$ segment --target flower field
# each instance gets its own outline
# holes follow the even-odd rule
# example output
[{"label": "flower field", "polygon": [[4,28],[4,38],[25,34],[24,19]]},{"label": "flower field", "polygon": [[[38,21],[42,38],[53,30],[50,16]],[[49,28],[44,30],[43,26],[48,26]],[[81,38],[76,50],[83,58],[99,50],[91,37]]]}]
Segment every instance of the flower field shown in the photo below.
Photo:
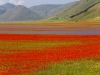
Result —
[{"label": "flower field", "polygon": [[[99,61],[100,53],[100,35],[43,35],[25,34],[0,34],[0,75],[49,75],[48,73],[50,73],[50,75],[62,75],[66,75],[68,70],[65,72],[64,70],[64,74],[60,72],[59,73],[57,69],[57,74],[55,69],[55,72],[51,72],[54,71],[49,69],[54,69],[54,65],[53,67],[54,64],[56,68],[60,66],[60,67],[66,65],[74,65],[73,67],[74,69],[75,63],[71,63],[71,61],[75,61],[75,59],[77,63],[81,65],[83,63],[83,65],[89,65],[87,64],[77,60],[81,60],[83,61],[82,59],[87,59],[90,61],[84,60],[84,61],[93,63],[94,62],[96,62],[90,59],[94,59]],[[78,75],[75,70],[75,73],[71,72],[73,73],[72,75],[76,75],[74,74]],[[64,63],[67,61],[68,63],[68,60],[71,64]],[[71,74],[72,73],[68,72],[68,75],[71,75]],[[65,67],[67,68],[69,66]],[[87,66],[82,66],[85,67]],[[96,68],[95,66],[94,69]],[[76,70],[78,71],[77,68]],[[63,65],[62,63],[63,61]],[[100,73],[98,74],[99,75]]]}]

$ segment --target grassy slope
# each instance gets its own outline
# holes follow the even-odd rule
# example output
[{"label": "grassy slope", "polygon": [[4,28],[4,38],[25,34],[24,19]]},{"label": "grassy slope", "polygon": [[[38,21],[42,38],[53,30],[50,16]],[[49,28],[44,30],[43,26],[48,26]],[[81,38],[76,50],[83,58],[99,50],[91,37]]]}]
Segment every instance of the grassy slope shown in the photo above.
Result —
[{"label": "grassy slope", "polygon": [[99,19],[100,21],[100,18],[98,18],[100,15],[99,11],[100,13],[100,2],[98,5],[97,3],[94,7],[90,8],[87,12],[82,13],[82,14],[77,16],[70,20],[73,20],[71,21],[80,20],[84,20],[82,21],[86,20],[93,19],[94,17],[95,21]]},{"label": "grassy slope", "polygon": [[[87,8],[93,5],[95,5],[97,3],[100,2],[100,0],[81,0],[81,1],[77,2],[69,7],[69,8],[66,9],[62,12],[58,14],[57,15],[49,19],[49,21],[60,21],[63,20],[63,21],[66,21],[69,20],[69,19],[72,15],[75,15],[81,12],[82,12],[81,14],[83,14],[84,12],[82,12],[83,11],[86,10]],[[93,14],[92,17],[93,15],[96,15],[95,13]],[[94,8],[94,6],[90,8]],[[99,13],[97,10],[95,10],[96,11]],[[79,18],[80,20],[81,18]],[[93,11],[94,11],[94,10]],[[79,15],[80,15],[80,14]],[[77,15],[78,16],[78,15]],[[76,17],[76,16],[75,16]],[[82,16],[83,17],[83,16]],[[75,19],[76,20],[76,19]]]},{"label": "grassy slope", "polygon": [[97,17],[93,18],[88,20],[88,21],[93,22],[100,22],[100,17]]}]

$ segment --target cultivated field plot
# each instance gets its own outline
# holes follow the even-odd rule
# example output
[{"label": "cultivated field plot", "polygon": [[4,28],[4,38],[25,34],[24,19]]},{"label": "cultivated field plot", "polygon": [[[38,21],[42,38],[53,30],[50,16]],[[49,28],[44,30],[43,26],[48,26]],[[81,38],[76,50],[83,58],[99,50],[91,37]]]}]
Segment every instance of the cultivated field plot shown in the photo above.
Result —
[{"label": "cultivated field plot", "polygon": [[[79,25],[78,27],[73,26],[75,27],[74,28],[68,26],[68,29],[64,27],[60,28],[59,26],[58,29],[58,30],[56,29],[54,30],[53,27],[47,27],[50,29],[44,29],[40,32],[44,31],[48,31],[48,33],[36,34],[31,33],[31,34],[24,33],[24,34],[21,33],[17,34],[16,31],[22,32],[20,31],[34,31],[35,28],[29,27],[29,30],[26,29],[22,27],[22,28],[17,27],[13,30],[13,27],[7,28],[4,27],[4,29],[0,28],[0,69],[0,75],[100,75],[100,35],[99,31],[100,32],[98,27],[94,27],[97,29],[92,28],[95,26],[89,27],[85,26],[86,29],[80,29]],[[71,30],[79,32],[80,31],[86,32],[91,31],[89,32],[93,31],[95,33],[97,30],[98,34],[76,34],[78,33],[69,34],[65,33],[67,34],[60,33],[59,32],[62,32],[63,29],[66,29],[63,31],[71,31]],[[49,33],[53,31],[60,31],[56,33],[59,33],[59,35],[55,33],[53,34]],[[2,31],[12,31],[11,33],[2,33]],[[37,31],[39,31],[43,28],[37,28]],[[13,31],[16,33],[13,34]],[[54,28],[56,28],[55,26]]]},{"label": "cultivated field plot", "polygon": [[61,35],[96,35],[100,34],[100,27],[99,23],[42,23],[44,24],[41,23],[27,24],[22,23],[21,25],[19,24],[12,24],[14,23],[10,24],[6,25],[8,24],[3,24],[1,25],[0,23],[0,33],[3,34],[46,34]]}]

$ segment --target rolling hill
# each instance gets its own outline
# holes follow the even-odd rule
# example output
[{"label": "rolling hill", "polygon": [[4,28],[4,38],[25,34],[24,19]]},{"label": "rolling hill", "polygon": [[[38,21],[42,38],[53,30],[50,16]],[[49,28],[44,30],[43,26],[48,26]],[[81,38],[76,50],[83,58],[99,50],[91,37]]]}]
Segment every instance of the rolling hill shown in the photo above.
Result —
[{"label": "rolling hill", "polygon": [[75,2],[70,2],[72,3],[62,4],[57,4],[59,5],[53,4],[47,4],[35,6],[30,7],[31,10],[45,18],[53,16],[57,14],[62,11],[70,5],[71,5]]},{"label": "rolling hill", "polygon": [[65,9],[69,7],[69,6],[74,4],[76,2],[72,2],[70,3],[64,4],[58,7],[53,9],[48,12],[49,17],[52,16],[53,16],[61,12]]},{"label": "rolling hill", "polygon": [[99,12],[100,8],[99,10],[100,6],[100,0],[81,0],[79,1],[65,9],[65,10],[53,17],[49,18],[49,21],[58,21],[62,20],[67,21],[81,21],[90,19],[95,17],[100,16],[99,14],[100,10]]},{"label": "rolling hill", "polygon": [[45,4],[43,5],[39,5],[30,7],[30,11],[31,9],[32,11],[37,13],[43,17],[45,18],[46,17],[51,16],[47,13],[49,13],[50,10],[51,12],[51,10],[56,8],[62,5],[58,4],[60,5],[50,4]]}]

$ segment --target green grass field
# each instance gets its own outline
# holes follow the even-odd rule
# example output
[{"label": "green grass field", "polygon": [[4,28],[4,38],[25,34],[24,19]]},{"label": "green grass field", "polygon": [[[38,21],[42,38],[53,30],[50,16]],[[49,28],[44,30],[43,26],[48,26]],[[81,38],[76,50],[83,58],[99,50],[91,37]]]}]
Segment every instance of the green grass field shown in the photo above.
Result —
[{"label": "green grass field", "polygon": [[82,59],[82,60],[68,61],[58,63],[54,63],[51,65],[49,66],[52,66],[48,69],[40,72],[34,75],[100,75],[100,61],[95,59],[87,60],[89,59],[85,60],[87,59]]},{"label": "green grass field", "polygon": [[[35,75],[100,75],[100,61],[97,59],[82,59],[78,60],[73,60],[65,61],[57,63],[52,63],[48,65],[47,65],[43,68],[44,69],[39,72],[34,74]],[[25,73],[27,74],[23,74],[26,75],[33,75],[33,73]],[[49,69],[46,69],[47,68]]]}]

